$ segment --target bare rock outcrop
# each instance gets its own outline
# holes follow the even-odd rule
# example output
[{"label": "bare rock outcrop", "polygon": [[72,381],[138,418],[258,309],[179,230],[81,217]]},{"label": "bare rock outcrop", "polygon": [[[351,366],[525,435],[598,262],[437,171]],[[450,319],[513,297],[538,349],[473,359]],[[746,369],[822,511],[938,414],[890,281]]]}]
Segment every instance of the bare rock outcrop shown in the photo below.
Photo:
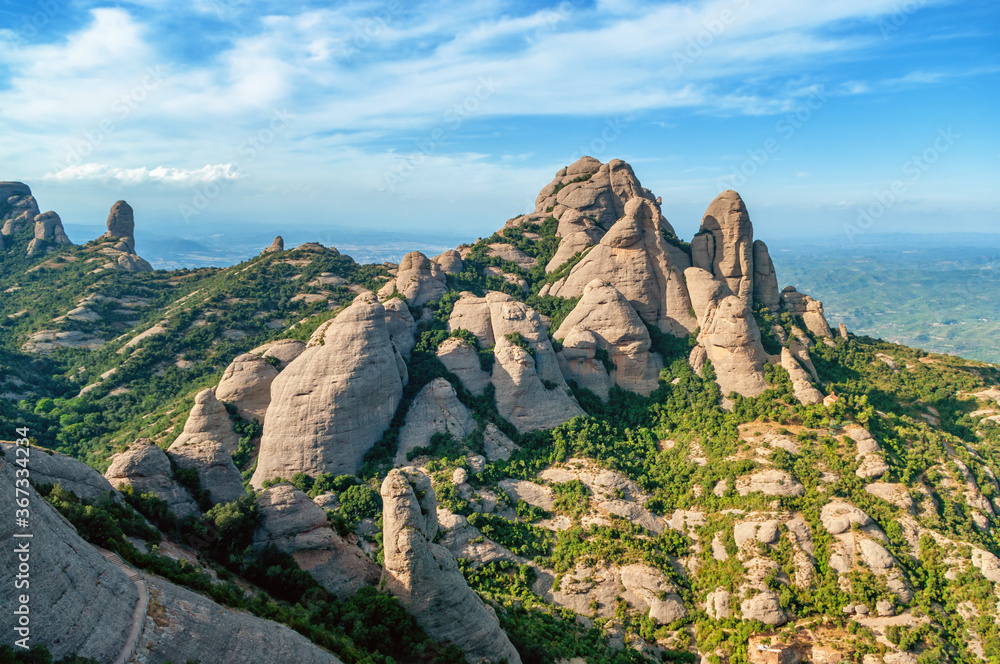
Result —
[{"label": "bare rock outcrop", "polygon": [[180,444],[174,443],[169,450],[170,456],[179,468],[194,468],[198,473],[201,487],[208,491],[210,501],[214,504],[225,504],[247,495],[241,474],[234,464],[232,456],[221,443],[210,440],[203,440]]},{"label": "bare rock outcrop", "polygon": [[467,341],[458,337],[450,337],[440,344],[437,351],[437,356],[448,371],[456,375],[467,390],[477,396],[482,394],[490,382],[490,374],[483,370],[477,350]]},{"label": "bare rock outcrop", "polygon": [[495,461],[499,459],[508,460],[518,446],[493,423],[486,424],[484,435],[484,445],[487,458],[491,461]]},{"label": "bare rock outcrop", "polygon": [[111,485],[117,488],[123,484],[131,486],[139,493],[153,493],[167,503],[169,509],[177,516],[181,518],[188,515],[199,515],[200,511],[196,502],[188,490],[174,479],[170,460],[163,450],[145,439],[140,439],[124,451],[114,456],[104,475]]},{"label": "bare rock outcrop", "polygon": [[584,413],[562,380],[551,389],[543,381],[539,374],[536,358],[532,353],[500,336],[494,350],[496,361],[492,376],[492,382],[496,390],[496,401],[499,414],[510,422],[521,433],[552,428]]},{"label": "bare rock outcrop", "polygon": [[563,211],[559,218],[557,233],[560,240],[556,253],[546,266],[546,272],[553,272],[575,256],[590,247],[599,243],[605,232],[594,220],[577,210],[570,208]]},{"label": "bare rock outcrop", "polygon": [[738,478],[736,482],[736,489],[740,496],[744,496],[756,492],[772,496],[791,496],[800,497],[805,494],[805,487],[788,472],[776,469],[758,471],[750,475]]},{"label": "bare rock outcrop", "polygon": [[632,198],[625,205],[622,216],[580,262],[575,265],[563,282],[555,282],[548,293],[569,298],[583,295],[586,286],[596,279],[603,280],[616,288],[630,303],[644,321],[664,331],[684,337],[694,330],[697,324],[691,313],[691,303],[682,275],[685,264],[678,265],[663,233],[674,233],[655,204],[644,198]]},{"label": "bare rock outcrop", "polygon": [[505,657],[512,664],[520,664],[521,658],[501,628],[495,615],[467,585],[452,554],[434,541],[438,533],[436,499],[429,477],[412,468],[390,470],[380,489],[383,502],[383,535],[385,562],[383,581],[387,590],[398,597],[402,604],[431,636],[441,641],[449,641],[461,648],[470,662],[498,662]]},{"label": "bare rock outcrop", "polygon": [[809,374],[792,354],[788,348],[782,348],[781,357],[781,366],[788,372],[791,379],[795,396],[803,405],[818,404],[823,402],[823,394],[812,385]]},{"label": "bare rock outcrop", "polygon": [[[198,393],[195,398],[195,403],[189,415],[182,432],[172,444],[172,448],[194,443],[210,441],[220,443],[227,452],[231,454],[238,450],[239,438],[235,432],[232,421],[224,406],[216,396],[213,390],[209,388]],[[267,363],[258,358],[259,362]]]},{"label": "bare rock outcrop", "polygon": [[603,399],[607,399],[610,386],[614,384],[646,396],[658,387],[659,372],[662,367],[662,359],[652,351],[649,333],[637,313],[617,289],[599,280],[595,280],[586,287],[580,301],[555,333],[554,338],[562,342],[564,348],[559,354],[560,366],[565,376],[590,389]]},{"label": "bare rock outcrop", "polygon": [[271,384],[278,375],[278,369],[264,357],[250,353],[246,353],[236,357],[226,369],[220,382],[215,391],[215,396],[218,401],[233,404],[244,419],[264,422],[267,409],[270,402],[270,392]]},{"label": "bare rock outcrop", "polygon": [[257,503],[263,520],[254,537],[254,546],[260,547],[273,543],[280,551],[292,555],[303,570],[309,572],[324,588],[341,597],[350,596],[363,586],[377,584],[381,571],[358,547],[348,543],[329,526],[326,512],[301,491],[289,484],[277,484],[258,494]]},{"label": "bare rock outcrop", "polygon": [[777,594],[769,590],[765,590],[743,601],[740,607],[744,620],[758,620],[766,625],[777,626],[784,624],[788,619],[787,615],[780,605],[780,600]]},{"label": "bare rock outcrop", "polygon": [[757,396],[767,388],[764,373],[764,365],[768,359],[762,345],[760,331],[752,312],[746,301],[732,294],[725,283],[712,277],[711,273],[693,266],[684,273],[700,329],[698,340],[715,370],[716,379],[724,394],[735,392],[748,397]]},{"label": "bare rock outcrop", "polygon": [[[0,567],[0,578],[11,594],[0,619],[6,645],[28,636],[30,644],[47,644],[56,658],[72,655],[92,657],[101,662],[113,662],[128,641],[134,607],[140,596],[131,580],[78,535],[75,529],[32,488],[26,487],[31,508],[30,539],[16,539],[26,532],[16,527],[14,518],[0,519],[0,537],[6,546],[5,564]],[[3,494],[13,501],[16,479],[12,455],[0,460],[0,484]],[[16,593],[30,595],[28,632],[18,634],[19,617],[16,613],[14,588],[22,588]],[[30,555],[30,586],[15,584],[19,573],[16,550],[25,543]],[[33,449],[32,460],[39,451]]]},{"label": "bare rock outcrop", "polygon": [[536,214],[542,215],[565,208],[574,209],[586,216],[593,218],[601,229],[608,230],[625,212],[625,206],[631,200],[639,196],[655,203],[652,194],[641,186],[630,165],[616,158],[605,164],[589,156],[585,156],[557,173],[555,179],[541,190],[536,200]]},{"label": "bare rock outcrop", "polygon": [[780,294],[776,272],[766,244],[757,239],[753,244],[753,264],[754,268],[753,275],[753,300],[755,305],[760,304],[777,313],[780,308]]},{"label": "bare rock outcrop", "polygon": [[404,426],[400,430],[395,463],[398,467],[406,465],[408,452],[429,445],[434,433],[449,434],[459,442],[473,433],[476,428],[476,422],[469,411],[458,399],[454,387],[445,379],[438,377],[423,387],[414,399],[407,413]]},{"label": "bare rock outcrop", "polygon": [[782,309],[801,317],[808,330],[818,337],[832,340],[833,334],[825,317],[822,302],[818,301],[807,295],[800,293],[792,286],[784,287],[780,297]]},{"label": "bare rock outcrop", "polygon": [[448,321],[448,328],[451,332],[461,329],[471,332],[477,339],[482,349],[491,347],[496,343],[491,316],[491,309],[485,297],[478,297],[468,292],[463,292],[455,303]]},{"label": "bare rock outcrop", "polygon": [[[115,489],[106,478],[93,468],[78,460],[60,453],[31,447],[30,460],[30,474],[32,483],[37,485],[56,484],[86,500],[93,501],[99,500],[109,493],[114,493]],[[0,447],[8,460],[16,459],[15,444],[0,442]]]},{"label": "bare rock outcrop", "polygon": [[386,322],[391,340],[403,358],[409,360],[416,341],[415,336],[416,324],[405,301],[399,298],[391,298],[383,303],[386,311]]},{"label": "bare rock outcrop", "polygon": [[151,265],[135,253],[134,227],[135,229],[134,212],[131,206],[123,200],[119,200],[112,206],[107,221],[107,231],[101,239],[107,241],[107,246],[101,249],[101,253],[105,254],[110,261],[103,266],[110,269],[120,269],[137,272],[149,272],[153,270]]},{"label": "bare rock outcrop", "polygon": [[445,274],[459,274],[463,271],[464,263],[461,254],[456,250],[448,250],[430,260],[437,263]]},{"label": "bare rock outcrop", "polygon": [[294,339],[283,339],[265,344],[251,350],[250,354],[260,355],[266,358],[273,358],[278,361],[278,369],[284,369],[287,365],[301,354],[305,350],[306,346],[304,342]]},{"label": "bare rock outcrop", "polygon": [[390,423],[402,396],[404,379],[397,361],[402,362],[390,339],[384,308],[371,293],[363,293],[323,328],[315,345],[308,348],[285,368],[272,383],[270,404],[264,426],[257,469],[252,479],[253,486],[260,487],[264,480],[292,476],[299,471],[315,475],[324,471],[335,475],[355,473],[368,449],[380,438]]},{"label": "bare rock outcrop", "polygon": [[419,307],[439,299],[447,289],[447,283],[444,271],[439,264],[429,259],[419,251],[414,251],[405,255],[399,265],[396,277],[380,289],[379,296],[384,299],[390,298],[394,289],[403,297],[410,306]]},{"label": "bare rock outcrop", "polygon": [[537,260],[513,245],[507,243],[499,242],[489,245],[489,250],[488,255],[497,257],[502,260],[512,262],[518,267],[525,270],[529,270],[537,264]]},{"label": "bare rock outcrop", "polygon": [[52,211],[48,211],[34,217],[34,238],[28,243],[27,256],[33,256],[48,250],[53,250],[60,245],[64,246],[72,244],[65,232],[59,215]]},{"label": "bare rock outcrop", "polygon": [[107,237],[123,240],[128,246],[128,250],[134,252],[134,230],[135,226],[133,209],[125,200],[119,200],[112,205],[106,224],[107,230]]},{"label": "bare rock outcrop", "polygon": [[754,292],[754,261],[753,228],[745,205],[738,193],[732,190],[726,190],[717,196],[708,207],[702,221],[701,228],[691,243],[693,266],[704,270],[727,285],[731,293],[752,308]]},{"label": "bare rock outcrop", "polygon": [[8,211],[0,218],[2,225],[0,229],[0,236],[9,236],[17,233],[32,223],[34,219],[40,212],[37,203],[28,186],[20,182],[0,182],[0,201],[6,202],[9,207]]},{"label": "bare rock outcrop", "polygon": [[669,583],[664,574],[658,570],[643,564],[633,564],[621,568],[620,572],[622,585],[630,592],[637,596],[649,609],[648,614],[651,619],[662,625],[667,625],[687,616],[687,610],[682,600],[673,585]]},{"label": "bare rock outcrop", "polygon": [[275,237],[271,245],[265,248],[261,253],[261,255],[272,253],[280,252],[284,251],[284,242],[283,237],[279,235]]}]

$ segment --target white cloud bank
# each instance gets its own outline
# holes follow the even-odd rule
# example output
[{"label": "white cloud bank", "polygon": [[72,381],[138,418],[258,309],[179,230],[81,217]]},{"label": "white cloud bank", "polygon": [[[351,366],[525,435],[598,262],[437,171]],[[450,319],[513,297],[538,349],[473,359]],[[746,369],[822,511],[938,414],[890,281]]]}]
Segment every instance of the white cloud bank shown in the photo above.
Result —
[{"label": "white cloud bank", "polygon": [[159,166],[151,169],[146,167],[130,168],[119,168],[97,163],[89,163],[64,168],[60,171],[47,173],[43,179],[50,181],[63,182],[89,180],[116,181],[123,184],[132,185],[154,182],[181,185],[203,184],[212,182],[236,180],[240,178],[240,172],[231,164],[210,164],[197,169],[186,169]]}]

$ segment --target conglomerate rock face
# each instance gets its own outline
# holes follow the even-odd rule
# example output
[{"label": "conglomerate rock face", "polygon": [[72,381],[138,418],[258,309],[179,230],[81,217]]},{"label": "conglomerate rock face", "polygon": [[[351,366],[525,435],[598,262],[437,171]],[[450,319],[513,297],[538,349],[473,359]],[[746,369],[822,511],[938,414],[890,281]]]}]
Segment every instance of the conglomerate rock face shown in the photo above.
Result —
[{"label": "conglomerate rock face", "polygon": [[505,658],[512,664],[520,664],[521,658],[501,628],[495,615],[467,585],[451,553],[435,541],[438,531],[436,499],[429,477],[412,467],[390,470],[381,487],[383,503],[383,538],[385,557],[383,580],[386,589],[397,597],[430,635],[439,640],[452,642],[462,649],[470,662],[498,662]]},{"label": "conglomerate rock face", "polygon": [[264,480],[292,476],[299,471],[315,476],[322,472],[338,475],[355,473],[368,449],[378,440],[389,425],[401,398],[404,381],[386,322],[385,309],[371,293],[365,293],[328,323],[315,344],[293,360],[272,382],[270,403],[265,420],[257,469],[252,478],[254,487],[260,487]]}]

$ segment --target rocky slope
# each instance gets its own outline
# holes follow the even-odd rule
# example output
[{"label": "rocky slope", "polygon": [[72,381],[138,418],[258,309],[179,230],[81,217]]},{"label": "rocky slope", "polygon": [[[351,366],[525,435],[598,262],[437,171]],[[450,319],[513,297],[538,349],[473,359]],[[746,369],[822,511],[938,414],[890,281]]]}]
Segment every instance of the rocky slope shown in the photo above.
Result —
[{"label": "rocky slope", "polygon": [[[677,237],[658,200],[624,162],[584,158],[560,171],[538,197],[534,212],[511,219],[495,234],[431,258],[414,251],[399,264],[360,266],[334,249],[310,244],[286,250],[282,241],[232,269],[142,273],[111,269],[134,249],[133,215],[125,203],[114,205],[105,239],[80,247],[50,244],[51,253],[26,256],[37,208],[25,186],[5,182],[4,235],[0,415],[30,426],[39,443],[88,460],[104,477],[59,454],[38,458],[36,478],[96,499],[121,483],[137,489],[114,499],[139,505],[164,536],[161,549],[198,565],[218,554],[219,542],[189,537],[175,524],[253,524],[226,568],[240,584],[265,583],[267,569],[280,569],[305,603],[328,592],[369,605],[396,597],[439,648],[458,645],[467,660],[637,662],[699,656],[704,661],[755,661],[757,644],[809,661],[991,661],[999,657],[997,527],[1000,371],[994,366],[924,353],[830,329],[821,302],[779,281],[781,268],[754,234],[750,208],[731,190],[711,201],[690,244]],[[186,656],[225,657],[215,646],[179,644],[180,633],[154,622],[153,634]],[[156,586],[199,617],[206,598]],[[408,643],[392,630],[364,644],[365,652]],[[267,648],[285,638],[270,624],[257,626]],[[163,519],[145,492],[160,498],[178,520]],[[144,656],[153,662],[168,650],[152,648]]]}]

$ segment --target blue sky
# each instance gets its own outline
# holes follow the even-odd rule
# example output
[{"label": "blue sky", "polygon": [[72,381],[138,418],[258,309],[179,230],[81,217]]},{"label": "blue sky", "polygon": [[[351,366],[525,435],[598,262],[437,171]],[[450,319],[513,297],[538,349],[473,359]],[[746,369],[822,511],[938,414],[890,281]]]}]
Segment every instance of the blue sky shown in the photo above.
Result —
[{"label": "blue sky", "polygon": [[709,201],[723,188],[736,188],[747,202],[759,236],[853,237],[864,232],[1000,232],[1000,128],[1000,6],[993,0],[954,3],[926,0],[722,0],[662,3],[609,0],[542,3],[487,1],[298,3],[240,0],[0,1],[0,180],[22,180],[30,184],[43,209],[56,209],[69,226],[102,226],[111,203],[122,197],[135,206],[139,228],[194,238],[212,233],[320,231],[331,226],[457,235],[474,239],[533,207],[534,197],[558,169],[584,154],[629,160],[643,184],[663,198],[665,214],[682,236],[692,236]]}]

